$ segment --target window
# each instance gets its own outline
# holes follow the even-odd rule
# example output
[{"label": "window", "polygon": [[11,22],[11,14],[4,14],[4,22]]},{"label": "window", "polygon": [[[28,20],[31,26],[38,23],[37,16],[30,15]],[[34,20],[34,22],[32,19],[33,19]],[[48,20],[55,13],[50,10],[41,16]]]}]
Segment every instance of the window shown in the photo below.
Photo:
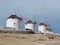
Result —
[{"label": "window", "polygon": [[15,23],[14,24],[15,26]]}]

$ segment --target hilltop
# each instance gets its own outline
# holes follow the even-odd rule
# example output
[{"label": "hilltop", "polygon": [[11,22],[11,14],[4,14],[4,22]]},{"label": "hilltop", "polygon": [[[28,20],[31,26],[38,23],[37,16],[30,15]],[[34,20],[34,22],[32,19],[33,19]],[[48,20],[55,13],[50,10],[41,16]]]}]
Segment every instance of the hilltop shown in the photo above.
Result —
[{"label": "hilltop", "polygon": [[0,33],[0,45],[60,45],[60,36],[56,35],[48,34],[24,34],[14,33],[10,34],[12,33]]}]

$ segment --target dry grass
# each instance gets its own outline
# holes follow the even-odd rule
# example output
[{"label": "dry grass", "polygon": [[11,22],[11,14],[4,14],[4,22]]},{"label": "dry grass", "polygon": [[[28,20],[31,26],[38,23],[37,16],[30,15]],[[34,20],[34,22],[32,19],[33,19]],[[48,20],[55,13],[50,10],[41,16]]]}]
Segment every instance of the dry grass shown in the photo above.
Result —
[{"label": "dry grass", "polygon": [[[60,45],[60,39],[59,41],[60,37],[60,36],[53,35],[48,34],[50,35],[38,34],[16,34],[4,33],[0,33],[0,45]],[[54,37],[52,40],[52,36]],[[50,37],[50,38],[49,39],[49,37]]]}]

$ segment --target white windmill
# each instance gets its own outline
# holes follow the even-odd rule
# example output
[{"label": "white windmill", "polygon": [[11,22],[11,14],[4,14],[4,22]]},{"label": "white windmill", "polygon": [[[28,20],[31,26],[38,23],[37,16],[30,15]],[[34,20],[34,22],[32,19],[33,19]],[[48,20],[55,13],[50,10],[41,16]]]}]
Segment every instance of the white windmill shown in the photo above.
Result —
[{"label": "white windmill", "polygon": [[34,25],[33,21],[29,20],[25,23],[25,28],[26,30],[30,30],[34,31]]},{"label": "white windmill", "polygon": [[12,15],[8,17],[6,23],[6,27],[9,27],[17,29],[16,30],[20,29],[20,22],[21,18],[20,18],[14,13],[12,14],[10,14]]}]

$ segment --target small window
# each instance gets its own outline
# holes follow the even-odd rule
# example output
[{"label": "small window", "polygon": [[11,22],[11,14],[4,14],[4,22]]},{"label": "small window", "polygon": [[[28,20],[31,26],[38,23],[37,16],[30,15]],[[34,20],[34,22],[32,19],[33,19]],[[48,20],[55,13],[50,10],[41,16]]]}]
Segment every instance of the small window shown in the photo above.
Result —
[{"label": "small window", "polygon": [[15,23],[14,24],[15,26]]}]

